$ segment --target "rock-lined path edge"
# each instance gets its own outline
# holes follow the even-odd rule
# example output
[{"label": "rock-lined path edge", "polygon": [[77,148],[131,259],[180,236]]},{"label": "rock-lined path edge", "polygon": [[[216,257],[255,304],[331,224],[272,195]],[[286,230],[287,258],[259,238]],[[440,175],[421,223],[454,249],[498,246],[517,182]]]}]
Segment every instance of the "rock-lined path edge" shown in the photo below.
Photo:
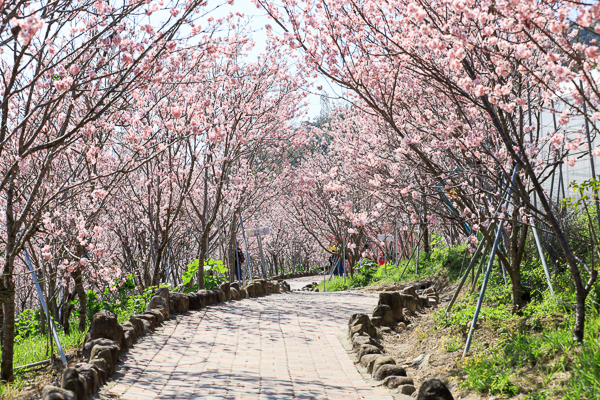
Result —
[{"label": "rock-lined path edge", "polygon": [[393,400],[391,393],[383,387],[373,387],[362,378],[352,358],[340,341],[340,335],[346,335],[349,315],[370,310],[377,304],[378,297],[372,294],[340,292],[334,293],[308,293],[292,292],[235,302],[220,303],[198,311],[191,311],[165,323],[163,328],[136,344],[120,361],[119,370],[95,398],[132,400],[139,399],[240,399],[266,400],[273,399],[340,399]]}]

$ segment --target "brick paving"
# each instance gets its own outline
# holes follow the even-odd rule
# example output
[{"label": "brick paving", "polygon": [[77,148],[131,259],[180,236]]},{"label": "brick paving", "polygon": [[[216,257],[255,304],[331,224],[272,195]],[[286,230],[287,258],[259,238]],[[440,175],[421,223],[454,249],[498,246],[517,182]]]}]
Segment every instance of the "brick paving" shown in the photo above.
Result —
[{"label": "brick paving", "polygon": [[272,400],[283,399],[342,399],[393,400],[390,392],[380,387],[371,387],[363,379],[337,337],[345,333],[349,316],[356,312],[369,312],[377,304],[377,297],[369,294],[349,293],[311,293],[295,292],[219,304],[196,312],[189,312],[177,322],[173,320],[165,323],[163,329],[137,343],[121,361],[124,375],[111,381],[103,390],[103,397],[131,400],[138,399]]},{"label": "brick paving", "polygon": [[306,285],[310,284],[314,282],[320,283],[324,280],[324,275],[315,275],[311,276],[303,277],[286,280],[285,280],[290,286],[291,290],[299,290],[306,286]]}]

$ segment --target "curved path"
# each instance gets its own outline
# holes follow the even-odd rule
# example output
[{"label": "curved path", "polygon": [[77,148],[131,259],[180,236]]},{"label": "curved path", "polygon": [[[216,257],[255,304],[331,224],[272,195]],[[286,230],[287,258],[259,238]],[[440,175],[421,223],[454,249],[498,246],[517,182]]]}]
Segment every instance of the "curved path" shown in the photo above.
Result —
[{"label": "curved path", "polygon": [[383,388],[372,387],[364,381],[338,338],[346,333],[348,317],[355,312],[370,312],[378,302],[375,295],[342,292],[336,293],[308,293],[290,292],[212,306],[197,312],[191,312],[165,323],[164,328],[135,345],[122,360],[120,377],[116,373],[100,395],[104,398],[135,399],[246,399],[259,400],[282,399],[339,399],[392,400],[390,392]]}]

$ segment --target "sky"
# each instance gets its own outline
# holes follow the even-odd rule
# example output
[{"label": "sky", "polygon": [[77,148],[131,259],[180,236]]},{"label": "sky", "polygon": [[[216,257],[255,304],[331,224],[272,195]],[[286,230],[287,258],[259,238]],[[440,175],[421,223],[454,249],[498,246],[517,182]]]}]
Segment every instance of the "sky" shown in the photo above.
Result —
[{"label": "sky", "polygon": [[[249,27],[252,28],[252,36],[256,44],[254,48],[249,54],[249,58],[256,57],[265,50],[267,38],[265,32],[265,25],[270,24],[273,28],[274,32],[282,34],[281,28],[270,19],[262,8],[258,8],[253,4],[251,0],[234,0],[233,6],[225,3],[214,11],[211,15],[216,18],[227,15],[230,12],[241,12],[249,21]],[[341,95],[341,90],[337,85],[333,86],[331,82],[324,77],[320,77],[315,80],[315,84],[312,89],[315,92],[309,95],[307,99],[308,103],[308,115],[311,120],[319,116],[321,108],[321,100],[320,93],[327,92],[327,95],[335,99]],[[323,92],[317,91],[316,86],[323,86]],[[209,7],[215,6],[216,2],[212,4],[209,1]],[[329,103],[333,103],[332,99]]]}]

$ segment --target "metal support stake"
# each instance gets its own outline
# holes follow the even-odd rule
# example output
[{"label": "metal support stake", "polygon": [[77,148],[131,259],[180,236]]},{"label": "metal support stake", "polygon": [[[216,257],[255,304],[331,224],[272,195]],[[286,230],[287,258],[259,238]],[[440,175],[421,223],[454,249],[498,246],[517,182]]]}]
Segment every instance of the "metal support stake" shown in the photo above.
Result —
[{"label": "metal support stake", "polygon": [[488,263],[486,272],[478,300],[476,308],[471,324],[469,331],[467,340],[464,351],[462,357],[464,358],[468,351],[470,347],[473,335],[477,321],[480,310],[482,305],[483,299],[485,293],[496,252],[499,243],[501,230],[503,226],[504,220],[501,220],[500,222],[498,231],[497,231]]},{"label": "metal support stake", "polygon": [[[469,350],[476,325],[483,301],[493,263],[500,240],[502,230],[505,219],[501,219],[499,223],[498,227],[491,251],[483,284],[482,285],[475,312],[471,324],[462,357],[465,357]],[[514,167],[514,171],[511,179],[511,183],[508,187],[505,205],[508,207],[513,185],[518,171],[518,164]]]},{"label": "metal support stake", "polygon": [[40,286],[36,275],[27,251],[25,247],[23,247],[24,253],[28,267],[31,273],[33,281],[36,287],[37,292],[44,311],[47,317],[50,328],[52,332],[53,336],[61,357],[63,364],[67,365],[68,363],[56,331],[54,325],[52,318],[49,314],[42,290]]},{"label": "metal support stake", "polygon": [[167,277],[167,284],[168,282],[170,286],[168,287],[172,287],[173,285],[173,283],[171,279],[169,274],[170,272],[170,266],[171,254],[172,250],[170,246],[169,248],[168,259],[167,265],[167,269],[166,273]]},{"label": "metal support stake", "polygon": [[395,265],[397,265],[398,259],[398,223],[397,218],[395,222],[394,239],[394,261]]},{"label": "metal support stake", "polygon": [[419,217],[419,240],[417,241],[416,254],[416,265],[415,274],[418,275],[419,273],[419,250],[420,241],[422,234],[420,220],[420,214]]},{"label": "metal support stake", "polygon": [[482,256],[478,267],[476,272],[472,278],[471,287],[469,294],[471,294],[475,291],[476,284],[481,274],[485,260],[485,255],[487,251]]},{"label": "metal support stake", "polygon": [[[554,292],[552,287],[551,280],[545,257],[543,251],[539,238],[535,222],[531,224],[534,236],[534,237],[539,256],[543,266],[547,281],[551,294],[554,295]],[[591,144],[588,126],[587,123],[587,119],[585,120],[586,126],[586,130],[590,154],[590,160],[593,174],[595,179],[594,164],[591,153]],[[527,88],[528,92],[528,98],[527,96],[528,105],[528,111],[529,127],[532,128],[532,117],[530,99],[530,95],[529,84]],[[533,197],[534,205],[537,209],[537,200],[536,195],[537,194],[533,193]],[[530,142],[533,143],[533,129],[530,132]],[[586,110],[585,100],[583,105],[584,111],[584,115]],[[582,93],[583,91],[582,82],[580,81],[581,87]],[[553,176],[552,183],[553,184],[554,177]]]},{"label": "metal support stake", "polygon": [[542,263],[546,277],[548,285],[550,291],[552,296],[554,296],[554,291],[552,286],[550,274],[548,268],[545,257],[543,253],[543,252],[537,229],[535,223],[533,223],[532,228],[536,245],[540,259]]},{"label": "metal support stake", "polygon": [[[504,282],[505,282],[505,285],[508,285],[507,274],[505,269],[502,263],[501,266],[501,270]],[[501,242],[499,245],[499,247],[501,252],[504,252],[504,249]]]},{"label": "metal support stake", "polygon": [[[405,238],[399,258],[399,262],[401,262],[404,255],[405,250],[408,250],[408,246],[410,245],[409,240],[412,235],[413,235],[414,227],[413,225],[411,228],[411,230]],[[401,238],[402,236],[400,233],[399,237]]]},{"label": "metal support stake", "polygon": [[345,240],[345,233],[343,234],[342,249],[342,265],[344,280],[344,286],[346,283],[346,275],[345,260],[346,262],[345,255],[345,249],[346,245]]},{"label": "metal support stake", "polygon": [[477,247],[475,252],[471,258],[467,268],[453,296],[445,311],[444,315],[447,316],[456,300],[468,276],[480,251],[485,247],[485,243],[483,239],[482,239]]},{"label": "metal support stake", "polygon": [[[399,280],[402,279],[403,276],[411,260],[415,253],[415,252],[418,248],[418,246],[415,250],[414,248],[408,260],[407,261],[405,266],[399,278]],[[421,239],[421,233],[420,231],[419,236],[417,242],[417,247]]]}]

